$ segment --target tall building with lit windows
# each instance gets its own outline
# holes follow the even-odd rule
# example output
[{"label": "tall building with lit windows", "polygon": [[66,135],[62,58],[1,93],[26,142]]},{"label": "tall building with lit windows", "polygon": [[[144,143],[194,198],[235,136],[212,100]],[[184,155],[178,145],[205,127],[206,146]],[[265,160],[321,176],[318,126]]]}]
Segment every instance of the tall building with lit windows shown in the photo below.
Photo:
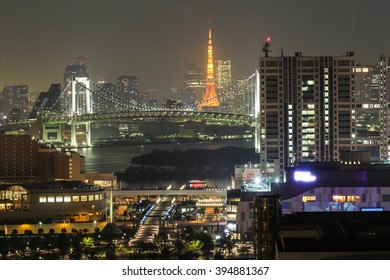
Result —
[{"label": "tall building with lit windows", "polygon": [[281,215],[281,199],[279,195],[262,195],[254,198],[253,216],[254,218],[254,249],[255,259],[267,260],[271,260],[276,258],[276,242],[278,235],[280,215]]},{"label": "tall building with lit windows", "polygon": [[26,117],[28,113],[28,95],[29,91],[28,89],[28,85],[8,85],[4,87],[2,95],[3,97],[3,105],[4,109],[3,111],[4,115],[10,117],[11,119],[12,113],[11,115],[12,111],[16,109],[20,111],[21,117]]},{"label": "tall building with lit windows", "polygon": [[118,91],[118,95],[126,100],[132,100],[137,102],[139,98],[138,81],[138,77],[136,76],[127,76],[123,75],[118,77],[118,85],[117,87]]},{"label": "tall building with lit windows", "polygon": [[344,56],[304,56],[298,52],[293,56],[269,57],[261,57],[259,63],[260,85],[260,162],[263,175],[278,177],[282,176],[285,168],[293,165],[298,162],[311,161],[339,161],[341,151],[348,151],[357,149],[352,144],[356,136],[356,117],[353,110],[355,101],[354,68],[355,64],[353,52],[349,52]]},{"label": "tall building with lit windows", "polygon": [[231,61],[229,60],[216,60],[215,63],[215,77],[216,85],[217,89],[221,90],[230,88],[232,85],[231,63]]}]

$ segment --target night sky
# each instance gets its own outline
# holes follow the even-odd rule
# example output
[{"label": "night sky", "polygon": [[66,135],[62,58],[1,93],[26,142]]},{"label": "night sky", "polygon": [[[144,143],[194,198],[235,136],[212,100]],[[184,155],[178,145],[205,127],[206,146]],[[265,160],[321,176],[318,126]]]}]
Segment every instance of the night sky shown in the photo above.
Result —
[{"label": "night sky", "polygon": [[363,0],[296,0],[292,1],[234,0],[49,0],[0,0],[0,78],[2,85],[21,83],[29,84],[30,91],[46,91],[51,83],[63,81],[63,72],[66,65],[71,63],[74,56],[87,55],[91,80],[104,80],[115,83],[118,75],[138,75],[140,90],[155,89],[159,91],[182,83],[187,61],[196,62],[206,70],[207,52],[208,20],[212,20],[214,51],[214,59],[231,59],[234,77],[248,76],[256,69],[264,40],[268,35],[272,38],[270,55],[279,56],[281,47],[286,55],[292,55],[296,51],[300,51],[305,55],[343,55],[350,50],[355,51],[356,62],[364,64],[374,64],[380,54],[390,55],[390,0],[367,1]]}]

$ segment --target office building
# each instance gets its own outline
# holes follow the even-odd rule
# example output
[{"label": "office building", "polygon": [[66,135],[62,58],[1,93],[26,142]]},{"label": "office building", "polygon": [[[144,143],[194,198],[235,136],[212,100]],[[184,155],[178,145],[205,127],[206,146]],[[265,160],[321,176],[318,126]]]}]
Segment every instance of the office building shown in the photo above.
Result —
[{"label": "office building", "polygon": [[216,86],[219,91],[220,92],[231,87],[232,85],[231,63],[231,61],[229,60],[216,60],[215,63],[215,76]]},{"label": "office building", "polygon": [[115,103],[119,101],[116,97],[115,99],[116,93],[116,87],[114,84],[103,81],[99,81],[96,87],[95,92],[97,92],[97,96],[94,97],[93,108],[94,106],[93,111],[96,113],[114,112],[115,111],[120,109],[115,106]]},{"label": "office building", "polygon": [[203,94],[206,86],[204,78],[199,66],[194,63],[188,63],[187,66],[187,72],[184,77],[184,87],[183,91],[186,96],[190,96],[184,99],[185,104],[186,103],[191,101],[190,100],[194,99],[194,103],[197,104],[201,103],[203,99]]},{"label": "office building", "polygon": [[352,145],[356,137],[355,118],[352,105],[355,101],[354,69],[355,65],[354,57],[352,52],[347,52],[346,56],[304,56],[300,53],[295,53],[295,56],[267,57],[261,57],[259,65],[260,85],[260,162],[264,176],[271,178],[282,178],[284,169],[298,162],[311,161],[338,161],[340,157],[340,152],[353,150],[357,147]]},{"label": "office building", "polygon": [[356,136],[352,144],[356,146],[356,150],[361,151],[367,151],[370,153],[371,161],[387,161],[389,157],[388,152],[388,137],[389,135],[387,127],[388,119],[387,121],[388,112],[387,103],[389,91],[389,67],[386,63],[384,56],[381,56],[376,65],[359,65],[354,67],[355,81],[355,102],[354,111],[356,122]]},{"label": "office building", "polygon": [[10,118],[12,109],[17,109],[18,112],[20,112],[20,117],[23,118],[27,117],[28,113],[28,104],[29,106],[28,97],[28,85],[9,85],[4,87],[3,92],[3,103],[4,101],[3,110],[3,114]]},{"label": "office building", "polygon": [[138,87],[138,77],[136,76],[129,76],[123,75],[118,77],[118,86],[117,84],[118,91],[118,95],[122,98],[128,101],[133,101],[137,103],[141,102],[140,101],[140,95]]}]

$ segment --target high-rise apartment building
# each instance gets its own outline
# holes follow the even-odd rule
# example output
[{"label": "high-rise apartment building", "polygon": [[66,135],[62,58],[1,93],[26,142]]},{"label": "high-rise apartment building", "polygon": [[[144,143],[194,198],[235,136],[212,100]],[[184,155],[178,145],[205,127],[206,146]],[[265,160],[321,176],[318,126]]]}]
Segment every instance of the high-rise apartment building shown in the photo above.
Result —
[{"label": "high-rise apartment building", "polygon": [[37,179],[38,175],[38,150],[39,146],[38,142],[31,139],[31,136],[27,135],[5,135],[0,134],[0,153],[1,157],[0,164],[0,181],[32,181]]},{"label": "high-rise apartment building", "polygon": [[217,89],[221,91],[221,90],[230,88],[232,85],[231,63],[231,61],[229,60],[216,60],[215,63],[215,77],[216,85]]},{"label": "high-rise apartment building", "polygon": [[353,150],[352,141],[356,138],[355,117],[353,110],[355,86],[354,82],[355,76],[353,69],[355,65],[353,53],[349,52],[344,56],[304,56],[300,53],[295,53],[295,56],[267,57],[261,57],[259,65],[260,85],[260,159],[262,171],[264,175],[278,177],[282,175],[284,168],[303,161],[338,161],[340,157],[340,152]]},{"label": "high-rise apartment building", "polygon": [[29,135],[8,135],[0,134],[0,153],[1,157],[0,164],[0,182],[10,182],[15,181],[20,182],[33,181],[66,180],[84,180],[85,172],[85,159],[76,152],[61,152],[53,148],[47,147],[40,143]]}]

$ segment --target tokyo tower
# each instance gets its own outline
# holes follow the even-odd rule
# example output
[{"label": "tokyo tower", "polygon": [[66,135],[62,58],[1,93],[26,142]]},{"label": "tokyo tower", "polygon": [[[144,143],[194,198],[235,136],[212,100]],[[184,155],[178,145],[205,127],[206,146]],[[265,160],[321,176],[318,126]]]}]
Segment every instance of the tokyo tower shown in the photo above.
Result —
[{"label": "tokyo tower", "polygon": [[209,27],[208,51],[207,73],[206,86],[205,94],[203,100],[198,106],[198,110],[202,110],[203,107],[217,107],[220,105],[219,102],[216,92],[215,80],[214,71],[213,57],[212,42],[211,27]]}]

